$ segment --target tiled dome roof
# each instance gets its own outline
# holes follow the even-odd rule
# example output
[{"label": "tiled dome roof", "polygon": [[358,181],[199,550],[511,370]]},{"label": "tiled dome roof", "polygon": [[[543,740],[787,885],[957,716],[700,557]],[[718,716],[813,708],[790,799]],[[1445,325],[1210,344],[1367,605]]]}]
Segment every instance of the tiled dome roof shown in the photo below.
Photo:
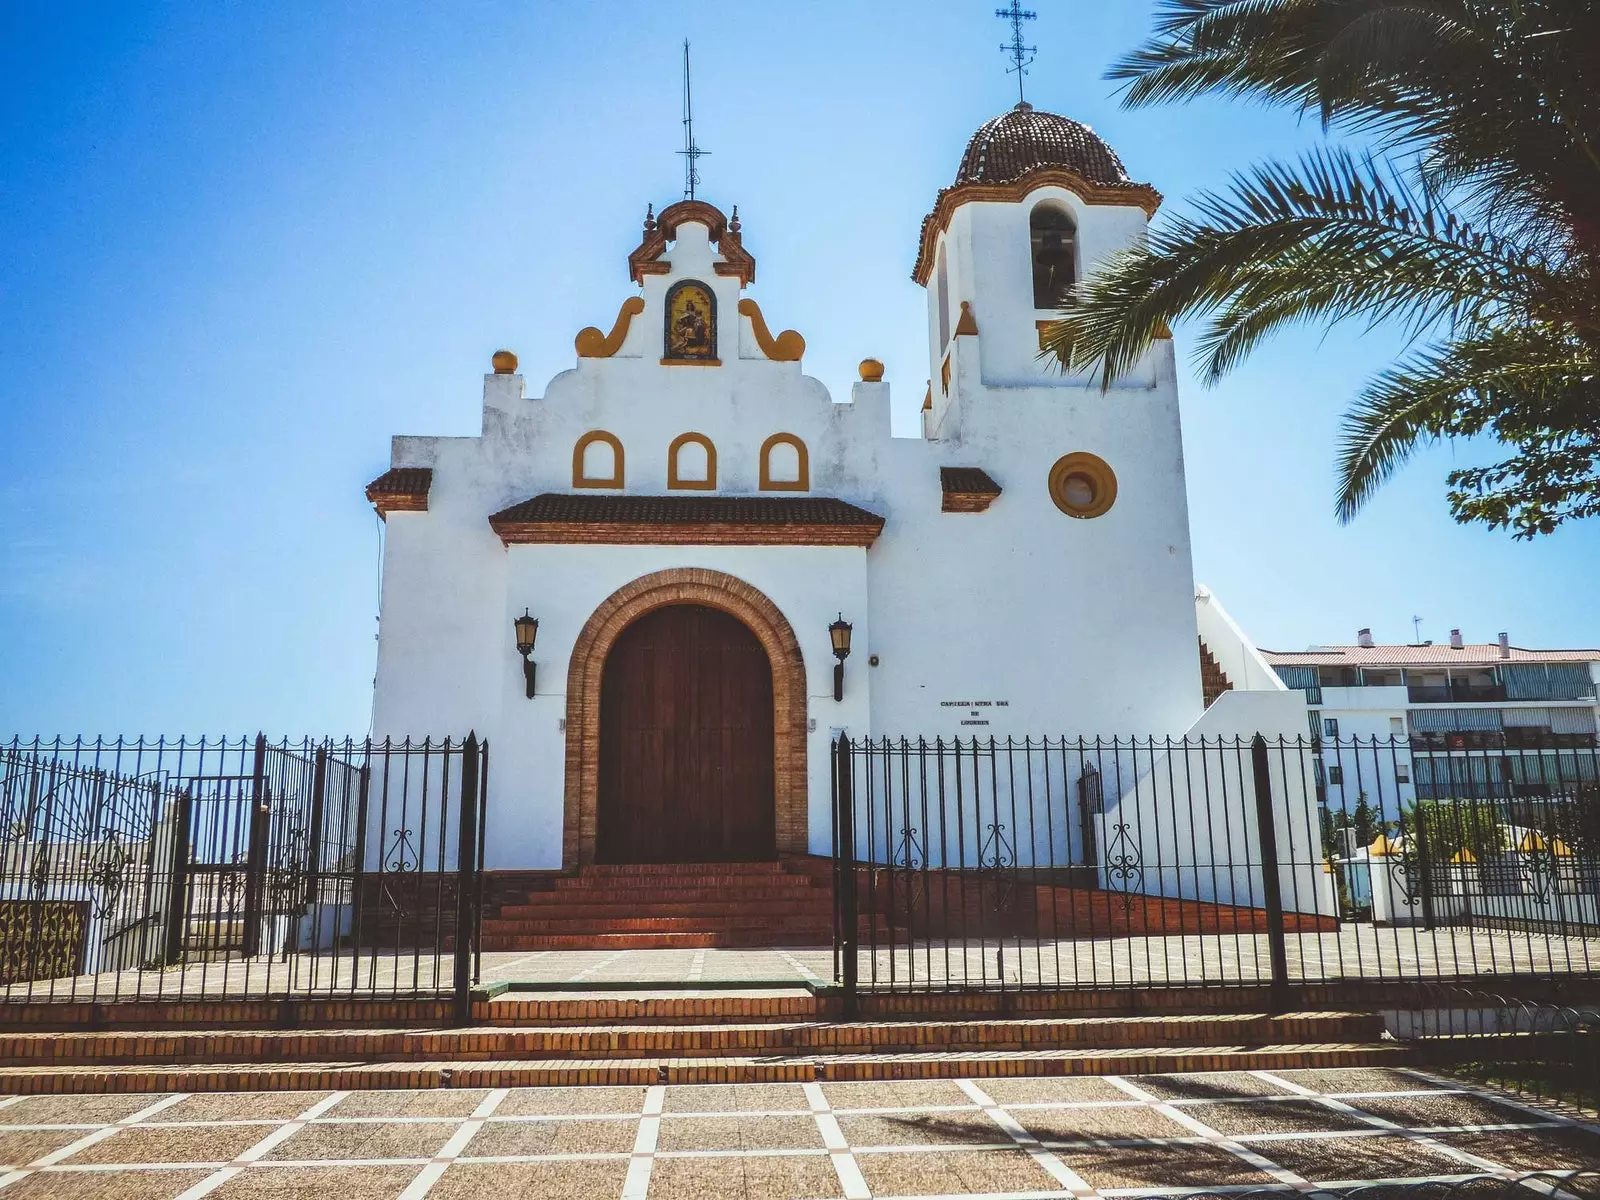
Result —
[{"label": "tiled dome roof", "polygon": [[969,141],[954,183],[958,185],[969,183],[1007,183],[1018,179],[1033,169],[1059,166],[1074,172],[1090,183],[1123,184],[1130,181],[1117,154],[1087,126],[1064,116],[1033,109],[1024,103],[982,125]]}]

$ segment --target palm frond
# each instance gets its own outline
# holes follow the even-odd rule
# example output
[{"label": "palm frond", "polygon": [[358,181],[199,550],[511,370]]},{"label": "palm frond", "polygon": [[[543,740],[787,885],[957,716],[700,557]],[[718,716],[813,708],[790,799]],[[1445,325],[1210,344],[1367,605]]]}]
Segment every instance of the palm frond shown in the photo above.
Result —
[{"label": "palm frond", "polygon": [[[1424,443],[1441,438],[1468,437],[1487,432],[1530,453],[1549,454],[1555,446],[1591,445],[1600,451],[1600,386],[1595,379],[1600,357],[1582,341],[1550,325],[1529,325],[1493,331],[1421,353],[1381,373],[1366,388],[1346,417],[1338,451],[1336,513],[1343,523],[1352,519],[1369,498]],[[1494,468],[1476,468],[1454,473],[1462,480],[1486,481]]]},{"label": "palm frond", "polygon": [[1397,323],[1410,337],[1436,343],[1375,377],[1347,416],[1339,452],[1337,512],[1345,521],[1427,439],[1492,435],[1515,452],[1501,462],[1451,472],[1448,493],[1454,515],[1532,537],[1582,515],[1600,515],[1600,86],[1600,5],[1591,0],[1158,0],[1153,34],[1110,70],[1132,106],[1211,95],[1242,97],[1316,116],[1329,128],[1368,139],[1381,163],[1333,151],[1290,165],[1268,164],[1236,177],[1228,190],[1200,195],[1189,213],[1155,227],[1145,240],[1108,259],[1080,288],[1077,304],[1046,332],[1044,345],[1070,366],[1097,365],[1104,386],[1135,365],[1157,335],[1186,317],[1202,318],[1198,354],[1213,381],[1287,323]]},{"label": "palm frond", "polygon": [[1535,218],[1545,240],[1593,227],[1584,251],[1600,258],[1600,116],[1594,99],[1600,86],[1600,6],[1577,0],[1163,0],[1152,37],[1107,73],[1126,83],[1125,100],[1132,106],[1213,94],[1238,95],[1296,109],[1370,138],[1386,153],[1417,153],[1434,180],[1463,188],[1470,208],[1514,195],[1519,225]]},{"label": "palm frond", "polygon": [[1084,282],[1075,306],[1046,331],[1044,346],[1073,368],[1098,363],[1105,385],[1132,368],[1161,330],[1188,316],[1218,314],[1202,342],[1209,376],[1216,378],[1276,328],[1295,320],[1402,319],[1418,332],[1440,321],[1471,325],[1505,308],[1560,304],[1560,282],[1537,252],[1475,228],[1409,190],[1377,165],[1340,150],[1310,154],[1299,165],[1267,164],[1236,178],[1230,192],[1201,194],[1188,214],[1152,234],[1146,242],[1114,256]]}]

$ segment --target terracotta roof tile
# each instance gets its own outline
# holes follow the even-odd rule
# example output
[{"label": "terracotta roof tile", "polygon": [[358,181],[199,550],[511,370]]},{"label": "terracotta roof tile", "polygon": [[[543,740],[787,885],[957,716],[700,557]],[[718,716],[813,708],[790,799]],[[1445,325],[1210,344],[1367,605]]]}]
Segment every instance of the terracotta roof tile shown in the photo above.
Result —
[{"label": "terracotta roof tile", "polygon": [[1117,154],[1088,126],[1066,117],[1021,104],[982,125],[969,141],[955,179],[956,184],[976,182],[997,183],[1013,181],[1038,168],[1054,166],[1069,168],[1091,183],[1124,184],[1130,180]]},{"label": "terracotta roof tile", "polygon": [[875,540],[884,523],[883,517],[840,499],[822,497],[584,495],[544,493],[490,516],[492,526],[505,542],[564,542],[707,544],[799,544],[866,545]]},{"label": "terracotta roof tile", "polygon": [[973,467],[940,467],[940,478],[942,494],[942,510],[948,512],[980,512],[985,510],[1003,490],[984,469]]},{"label": "terracotta roof tile", "polygon": [[973,467],[941,467],[940,471],[942,491],[948,492],[999,495],[1002,489],[984,469]]},{"label": "terracotta roof tile", "polygon": [[426,511],[433,468],[417,467],[400,467],[391,469],[368,484],[365,490],[366,497],[373,503],[381,517],[393,511]]}]

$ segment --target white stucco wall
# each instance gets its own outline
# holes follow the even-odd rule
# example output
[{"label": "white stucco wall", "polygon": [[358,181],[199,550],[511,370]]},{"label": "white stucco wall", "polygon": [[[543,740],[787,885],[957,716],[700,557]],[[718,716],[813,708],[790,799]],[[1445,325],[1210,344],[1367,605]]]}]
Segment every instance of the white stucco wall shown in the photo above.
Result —
[{"label": "white stucco wall", "polygon": [[[958,209],[949,234],[950,303],[970,302],[980,334],[956,339],[962,360],[945,397],[934,375],[940,418],[937,440],[890,436],[888,383],[856,383],[842,404],[795,362],[769,362],[738,309],[740,281],[717,274],[705,225],[686,222],[668,253],[669,273],[644,277],[644,307],[615,357],[581,359],[532,398],[518,374],[485,377],[480,438],[396,437],[392,464],[434,468],[428,511],[388,517],[374,723],[379,736],[478,733],[491,741],[489,867],[560,866],[566,670],[580,626],[607,596],[641,575],[672,567],[713,567],[760,589],[786,616],[804,649],[809,691],[812,850],[829,848],[827,735],[840,727],[862,735],[1181,734],[1201,715],[1196,616],[1172,344],[1160,342],[1140,369],[1110,392],[1039,366],[1028,260],[1027,204],[973,204]],[[774,432],[796,434],[809,448],[810,495],[840,498],[885,517],[884,531],[872,548],[578,545],[505,547],[488,524],[489,515],[543,492],[571,492],[575,443],[595,428],[613,433],[625,446],[625,494],[666,495],[668,445],[690,430],[715,442],[718,495],[757,495],[760,445]],[[663,297],[676,281],[703,281],[717,295],[720,367],[661,364]],[[1056,509],[1046,483],[1054,460],[1074,450],[1099,454],[1118,475],[1117,503],[1099,519],[1075,520]],[[1085,206],[1062,192],[1077,214],[1086,263],[1144,229],[1139,209]],[[980,466],[1004,489],[983,514],[942,513],[939,467]],[[539,695],[526,700],[510,622],[527,607],[539,620]],[[844,703],[833,702],[827,625],[840,611],[855,625]],[[578,317],[608,330],[611,313]],[[936,340],[935,293],[930,289],[930,338]],[[787,314],[765,312],[775,334]]]},{"label": "white stucco wall", "polygon": [[[1250,740],[1258,731],[1267,741],[1279,886],[1285,912],[1335,914],[1332,882],[1323,870],[1314,776],[1314,757],[1306,741],[1305,699],[1298,691],[1236,691],[1225,692],[1189,731],[1186,745],[1168,752],[1161,745],[1122,755],[1133,767],[1119,793],[1108,786],[1101,835],[1102,886],[1115,891],[1128,885],[1113,874],[1115,856],[1132,854],[1140,861],[1137,891],[1254,907],[1263,906],[1260,834]],[[1120,851],[1116,841],[1118,825],[1126,828]],[[1111,781],[1102,765],[1102,779]]]}]

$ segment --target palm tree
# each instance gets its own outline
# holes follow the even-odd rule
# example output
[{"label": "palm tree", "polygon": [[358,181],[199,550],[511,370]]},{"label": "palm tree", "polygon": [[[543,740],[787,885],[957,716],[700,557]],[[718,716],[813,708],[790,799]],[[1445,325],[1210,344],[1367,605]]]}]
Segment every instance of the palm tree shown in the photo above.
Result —
[{"label": "palm tree", "polygon": [[1291,323],[1400,322],[1414,339],[1408,354],[1370,381],[1346,415],[1338,454],[1336,512],[1345,522],[1419,446],[1437,439],[1489,434],[1510,452],[1502,461],[1455,470],[1446,479],[1454,517],[1532,537],[1600,510],[1600,5],[1590,0],[1160,0],[1156,30],[1147,42],[1112,68],[1131,106],[1220,92],[1293,108],[1369,142],[1364,154],[1330,146],[1295,163],[1270,162],[1236,175],[1228,189],[1201,194],[1186,215],[1158,225],[1144,243],[1115,256],[1091,277],[1046,336],[1046,347],[1070,368],[1095,366],[1106,384],[1131,367],[1171,322],[1190,315],[1204,318],[1198,357],[1207,378],[1214,381],[1278,328]]}]

